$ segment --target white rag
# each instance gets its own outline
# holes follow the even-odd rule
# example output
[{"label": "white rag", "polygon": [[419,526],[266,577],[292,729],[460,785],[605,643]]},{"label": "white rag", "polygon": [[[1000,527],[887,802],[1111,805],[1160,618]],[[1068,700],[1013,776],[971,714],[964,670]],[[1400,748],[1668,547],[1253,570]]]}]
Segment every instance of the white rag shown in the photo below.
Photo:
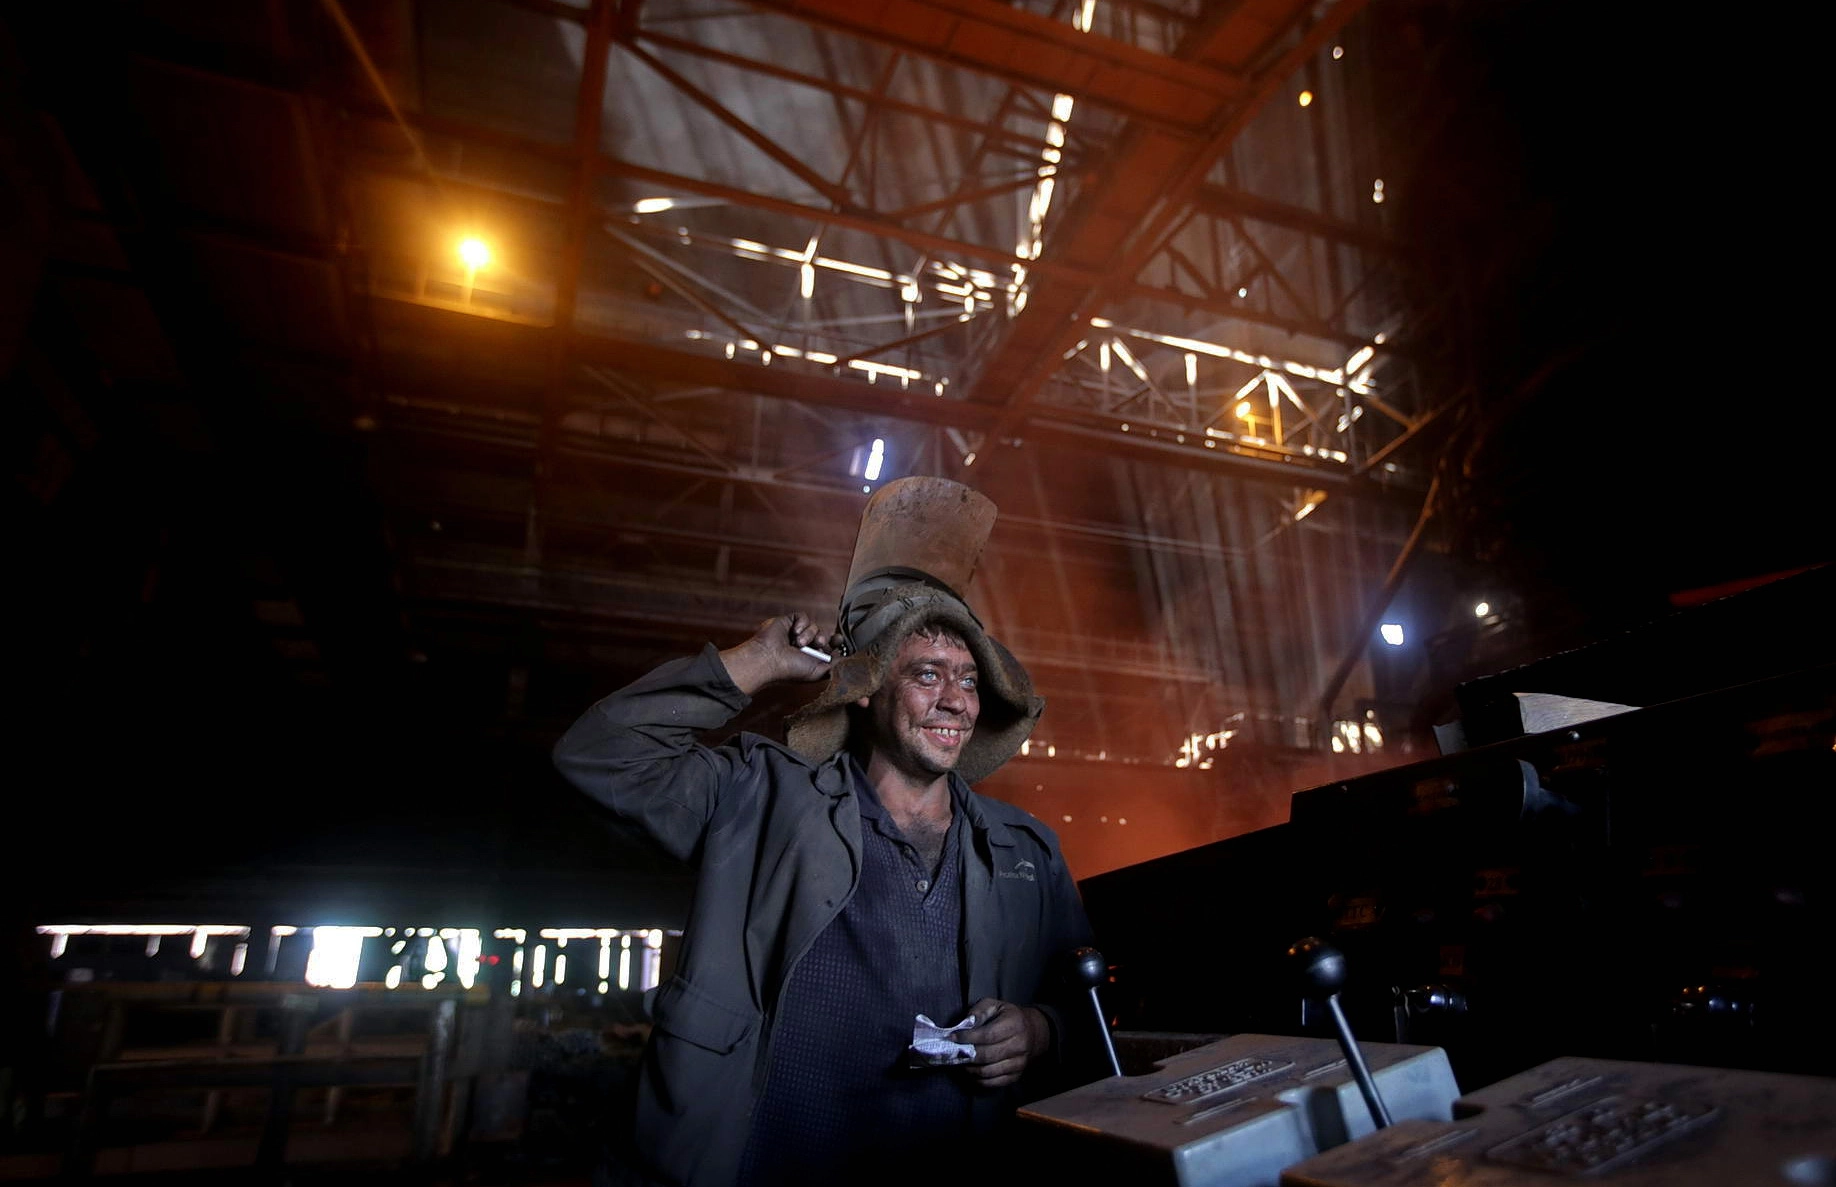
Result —
[{"label": "white rag", "polygon": [[972,1015],[949,1027],[940,1026],[922,1013],[915,1016],[912,1042],[908,1050],[909,1064],[915,1067],[956,1065],[971,1062],[975,1056],[975,1046],[954,1041],[950,1036],[974,1027],[977,1019]]}]

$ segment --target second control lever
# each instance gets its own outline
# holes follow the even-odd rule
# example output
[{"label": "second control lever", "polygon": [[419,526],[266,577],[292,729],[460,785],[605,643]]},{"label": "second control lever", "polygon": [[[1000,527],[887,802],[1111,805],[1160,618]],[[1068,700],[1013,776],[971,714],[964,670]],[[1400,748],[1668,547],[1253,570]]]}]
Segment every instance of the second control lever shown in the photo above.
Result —
[{"label": "second control lever", "polygon": [[1297,942],[1288,949],[1288,957],[1294,965],[1304,995],[1313,1000],[1323,1000],[1330,1014],[1339,1043],[1377,1128],[1386,1128],[1392,1123],[1361,1050],[1351,1031],[1339,1002],[1339,992],[1347,981],[1344,955],[1335,947],[1316,937],[1308,937]]},{"label": "second control lever", "polygon": [[1092,947],[1081,947],[1072,953],[1075,978],[1088,990],[1098,1030],[1102,1038],[1108,1065],[1112,1075],[1119,1077],[1122,1072],[1097,989],[1107,978],[1107,965],[1100,951]]}]

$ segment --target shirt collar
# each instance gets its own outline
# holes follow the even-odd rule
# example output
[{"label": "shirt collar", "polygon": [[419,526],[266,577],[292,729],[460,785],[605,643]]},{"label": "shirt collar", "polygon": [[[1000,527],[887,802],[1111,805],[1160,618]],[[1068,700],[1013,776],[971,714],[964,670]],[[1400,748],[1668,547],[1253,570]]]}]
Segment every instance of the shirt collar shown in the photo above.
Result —
[{"label": "shirt collar", "polygon": [[[884,825],[890,818],[866,774],[865,769],[852,755],[844,754],[840,762],[856,795],[859,813],[863,821],[871,821],[877,830],[885,832]],[[963,820],[977,831],[985,830],[987,825],[980,813],[973,811],[967,797],[967,785],[953,773],[948,779],[953,811],[953,820]]]}]

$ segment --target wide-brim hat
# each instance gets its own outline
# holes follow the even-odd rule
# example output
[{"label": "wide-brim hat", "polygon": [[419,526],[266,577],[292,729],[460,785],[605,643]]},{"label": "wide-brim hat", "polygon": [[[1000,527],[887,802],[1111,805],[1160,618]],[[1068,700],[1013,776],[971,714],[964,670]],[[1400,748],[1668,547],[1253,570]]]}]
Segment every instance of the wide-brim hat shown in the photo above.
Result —
[{"label": "wide-brim hat", "polygon": [[816,698],[790,718],[787,745],[812,762],[822,761],[849,744],[850,708],[882,688],[901,643],[919,627],[942,627],[961,638],[977,662],[980,711],[955,771],[970,783],[988,776],[1012,757],[1027,739],[1045,707],[1023,665],[988,633],[964,597],[997,514],[993,503],[973,489],[943,478],[916,477],[893,481],[875,493],[864,512],[837,621],[838,647],[826,685]]}]

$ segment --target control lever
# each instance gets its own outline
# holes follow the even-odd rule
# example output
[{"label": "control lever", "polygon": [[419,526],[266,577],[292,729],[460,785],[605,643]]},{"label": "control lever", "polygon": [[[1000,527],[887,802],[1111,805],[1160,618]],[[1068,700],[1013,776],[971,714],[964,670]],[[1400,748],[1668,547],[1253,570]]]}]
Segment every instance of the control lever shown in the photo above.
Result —
[{"label": "control lever", "polygon": [[1113,1076],[1120,1077],[1122,1072],[1103,1008],[1098,995],[1098,987],[1107,980],[1107,964],[1100,951],[1092,947],[1081,947],[1072,953],[1075,975],[1080,984],[1087,988],[1095,1015],[1098,1030],[1101,1035],[1109,1068]]},{"label": "control lever", "polygon": [[1315,1000],[1323,1000],[1333,1021],[1337,1038],[1353,1076],[1365,1100],[1377,1129],[1386,1128],[1392,1124],[1387,1108],[1382,1101],[1361,1050],[1351,1031],[1339,1002],[1339,992],[1346,982],[1346,969],[1343,955],[1337,948],[1316,937],[1308,937],[1297,942],[1288,949],[1288,957],[1295,966],[1304,997]]}]

